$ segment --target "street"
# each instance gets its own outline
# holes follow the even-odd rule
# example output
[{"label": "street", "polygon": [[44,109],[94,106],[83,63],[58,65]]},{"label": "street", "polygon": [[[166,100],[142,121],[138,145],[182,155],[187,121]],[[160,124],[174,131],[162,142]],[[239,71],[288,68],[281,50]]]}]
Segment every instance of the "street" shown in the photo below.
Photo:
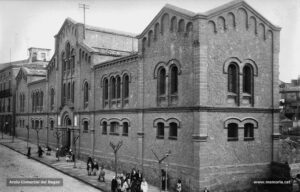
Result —
[{"label": "street", "polygon": [[[83,192],[81,191],[90,192],[98,192],[100,191],[81,182],[73,178],[63,174],[36,161],[31,159],[27,159],[27,157],[5,147],[0,144],[0,175],[1,179],[0,188],[0,192],[42,192],[40,191],[47,192],[70,192],[68,191],[77,192]],[[16,187],[6,186],[7,178],[63,178],[63,186],[49,187],[41,187],[37,186],[31,187]]]}]

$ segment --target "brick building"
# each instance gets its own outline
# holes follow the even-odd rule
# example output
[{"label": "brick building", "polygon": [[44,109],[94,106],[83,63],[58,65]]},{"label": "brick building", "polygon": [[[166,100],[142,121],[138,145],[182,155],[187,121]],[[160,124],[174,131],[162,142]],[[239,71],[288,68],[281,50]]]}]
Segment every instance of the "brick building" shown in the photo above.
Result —
[{"label": "brick building", "polygon": [[[143,171],[150,182],[158,184],[161,171],[158,167],[157,160],[152,151],[162,157],[170,150],[171,154],[163,163],[161,169],[168,167],[168,174],[171,188],[180,176],[185,190],[198,191],[206,186],[213,191],[242,190],[250,186],[250,178],[265,177],[271,160],[277,160],[278,134],[278,102],[279,98],[278,73],[279,37],[280,28],[272,24],[244,1],[234,1],[202,14],[167,5],[159,12],[141,34],[137,35],[84,25],[67,18],[55,38],[55,52],[47,67],[47,72],[29,71],[24,66],[17,76],[17,98],[25,94],[26,104],[18,103],[16,118],[18,136],[27,138],[27,124],[31,141],[36,139],[36,129],[38,129],[41,142],[54,146],[58,144],[76,149],[76,154],[85,159],[89,155],[97,157],[108,167],[112,167],[114,156],[109,142],[124,141],[118,154],[120,165],[119,169],[128,171],[135,167]],[[41,75],[40,79],[28,83],[28,74]],[[55,139],[58,132],[62,134],[59,140]],[[80,136],[74,145],[73,139]]]},{"label": "brick building", "polygon": [[47,65],[47,61],[49,61],[50,55],[50,49],[38,48],[32,47],[28,49],[29,56],[28,59],[6,63],[0,64],[0,128],[6,133],[12,134],[15,126],[14,122],[15,114],[15,106],[16,100],[15,96],[16,88],[16,81],[15,79],[21,67],[25,66],[29,68],[45,68]]}]

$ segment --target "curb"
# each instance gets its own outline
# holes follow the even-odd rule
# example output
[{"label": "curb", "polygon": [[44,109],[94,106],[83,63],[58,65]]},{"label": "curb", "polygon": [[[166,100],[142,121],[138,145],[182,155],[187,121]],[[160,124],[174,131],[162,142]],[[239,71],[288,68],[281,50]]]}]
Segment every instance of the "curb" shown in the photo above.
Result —
[{"label": "curb", "polygon": [[[32,159],[47,166],[56,170],[77,180],[90,186],[103,191],[104,192],[110,192],[110,190],[103,189],[102,187],[99,187],[92,184],[80,178],[68,173],[61,170],[53,166],[34,157],[29,158]],[[0,142],[1,145],[6,147],[16,152],[25,156],[27,156],[26,154],[10,146],[4,144]]]}]

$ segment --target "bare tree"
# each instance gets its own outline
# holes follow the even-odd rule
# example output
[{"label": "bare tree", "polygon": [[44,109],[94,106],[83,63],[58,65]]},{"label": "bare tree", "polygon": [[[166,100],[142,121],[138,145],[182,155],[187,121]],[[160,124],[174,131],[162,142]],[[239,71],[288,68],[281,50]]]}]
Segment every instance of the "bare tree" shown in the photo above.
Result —
[{"label": "bare tree", "polygon": [[110,146],[111,146],[114,152],[115,158],[115,176],[117,179],[117,165],[118,167],[117,162],[117,153],[121,146],[122,146],[123,142],[124,141],[119,141],[117,145],[116,143],[116,145],[111,142],[110,141]]}]

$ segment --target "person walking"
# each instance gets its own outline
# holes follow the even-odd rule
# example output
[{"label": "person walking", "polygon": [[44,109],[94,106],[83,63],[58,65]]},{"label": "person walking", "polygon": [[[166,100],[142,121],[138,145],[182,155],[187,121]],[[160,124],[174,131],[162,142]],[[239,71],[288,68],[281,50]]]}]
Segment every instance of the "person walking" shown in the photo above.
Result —
[{"label": "person walking", "polygon": [[142,183],[141,181],[141,186],[140,187],[142,192],[148,192],[148,184],[145,179],[144,177]]},{"label": "person walking", "polygon": [[117,190],[118,184],[116,178],[115,180],[115,176],[114,176],[111,182],[111,192],[117,192]]},{"label": "person walking", "polygon": [[59,160],[59,148],[56,148],[56,156],[58,162]]},{"label": "person walking", "polygon": [[91,176],[92,170],[92,166],[93,162],[91,157],[89,155],[87,162],[87,168],[88,176]]},{"label": "person walking", "polygon": [[182,184],[180,179],[178,179],[176,186],[176,192],[181,192],[182,190]]},{"label": "person walking", "polygon": [[101,179],[104,183],[105,181],[105,174],[104,167],[102,165],[99,175],[98,180],[100,183]]},{"label": "person walking", "polygon": [[27,156],[29,160],[31,156],[31,147],[28,147]]},{"label": "person walking", "polygon": [[41,146],[38,146],[38,155],[41,159],[42,156],[44,151],[42,150]]},{"label": "person walking", "polygon": [[94,173],[91,173],[95,176],[96,176],[99,169],[99,166],[96,159],[94,159],[92,166],[92,172]]}]

